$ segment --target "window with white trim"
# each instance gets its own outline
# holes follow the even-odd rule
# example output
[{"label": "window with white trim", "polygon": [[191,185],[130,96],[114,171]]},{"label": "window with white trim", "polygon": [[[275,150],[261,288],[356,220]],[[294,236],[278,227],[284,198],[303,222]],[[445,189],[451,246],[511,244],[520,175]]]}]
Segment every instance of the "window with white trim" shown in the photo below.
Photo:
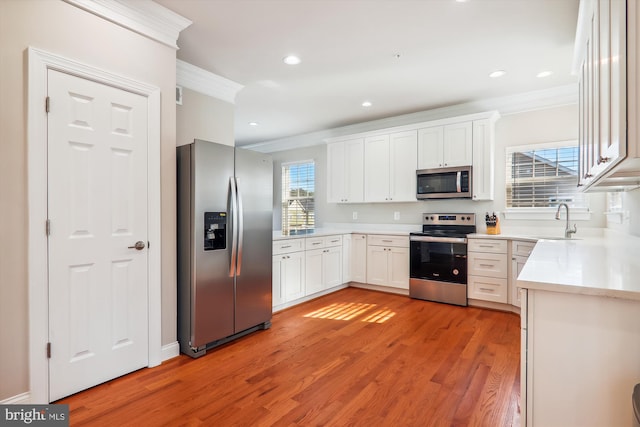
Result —
[{"label": "window with white trim", "polygon": [[534,145],[536,146],[514,146],[506,148],[506,209],[515,210],[522,208],[534,209],[539,208],[555,208],[561,203],[565,203],[572,208],[588,208],[585,195],[577,190],[578,174],[579,151],[576,141],[567,141],[559,143]]},{"label": "window with white trim", "polygon": [[282,163],[282,230],[294,235],[296,231],[311,229],[315,227],[315,164],[313,160],[288,163]]}]

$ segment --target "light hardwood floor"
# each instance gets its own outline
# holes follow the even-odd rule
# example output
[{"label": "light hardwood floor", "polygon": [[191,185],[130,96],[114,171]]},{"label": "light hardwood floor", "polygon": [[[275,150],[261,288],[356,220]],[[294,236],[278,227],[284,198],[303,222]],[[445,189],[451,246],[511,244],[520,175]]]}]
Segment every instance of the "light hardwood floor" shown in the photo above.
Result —
[{"label": "light hardwood floor", "polygon": [[519,426],[519,380],[520,340],[519,317],[514,314],[468,307],[464,308],[411,299],[407,297],[353,288],[348,288],[275,314],[272,329],[257,332],[209,352],[198,360],[182,355],[152,369],[144,369],[56,402],[70,404],[70,425],[203,426],[493,426]]}]

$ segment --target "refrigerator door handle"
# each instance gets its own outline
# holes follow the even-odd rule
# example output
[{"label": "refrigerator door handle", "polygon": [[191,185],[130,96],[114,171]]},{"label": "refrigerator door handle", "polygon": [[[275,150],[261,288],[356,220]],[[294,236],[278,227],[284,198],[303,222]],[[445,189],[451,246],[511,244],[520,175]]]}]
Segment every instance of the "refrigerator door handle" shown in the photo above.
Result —
[{"label": "refrigerator door handle", "polygon": [[229,272],[229,277],[233,277],[236,273],[237,245],[238,244],[237,237],[236,226],[238,222],[237,192],[235,178],[231,176],[229,180],[230,192],[231,228],[232,243],[231,244],[231,256]]},{"label": "refrigerator door handle", "polygon": [[235,179],[236,184],[237,206],[237,221],[238,226],[237,229],[237,258],[236,275],[240,277],[242,265],[243,251],[244,229],[244,215],[243,208],[241,187],[239,184],[238,178]]}]

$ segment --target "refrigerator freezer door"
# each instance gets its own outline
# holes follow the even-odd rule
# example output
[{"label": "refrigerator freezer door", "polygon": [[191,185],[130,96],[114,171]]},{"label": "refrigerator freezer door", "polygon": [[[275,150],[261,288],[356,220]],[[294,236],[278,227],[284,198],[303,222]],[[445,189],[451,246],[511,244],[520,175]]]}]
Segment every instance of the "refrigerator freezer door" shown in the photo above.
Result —
[{"label": "refrigerator freezer door", "polygon": [[271,156],[248,150],[236,149],[236,178],[239,203],[242,207],[239,229],[238,274],[236,278],[236,301],[235,330],[239,332],[263,323],[270,322],[272,314],[272,229],[273,201],[273,164]]}]

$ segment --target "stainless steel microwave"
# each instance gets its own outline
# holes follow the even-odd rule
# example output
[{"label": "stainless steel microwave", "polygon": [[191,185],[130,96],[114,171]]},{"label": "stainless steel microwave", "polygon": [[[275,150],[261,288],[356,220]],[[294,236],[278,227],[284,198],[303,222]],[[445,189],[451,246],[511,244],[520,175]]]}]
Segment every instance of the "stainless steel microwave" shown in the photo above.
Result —
[{"label": "stainless steel microwave", "polygon": [[472,198],[472,181],[471,166],[462,166],[460,167],[455,167],[432,169],[424,169],[416,171],[417,181],[417,199],[436,199],[459,198]]}]

